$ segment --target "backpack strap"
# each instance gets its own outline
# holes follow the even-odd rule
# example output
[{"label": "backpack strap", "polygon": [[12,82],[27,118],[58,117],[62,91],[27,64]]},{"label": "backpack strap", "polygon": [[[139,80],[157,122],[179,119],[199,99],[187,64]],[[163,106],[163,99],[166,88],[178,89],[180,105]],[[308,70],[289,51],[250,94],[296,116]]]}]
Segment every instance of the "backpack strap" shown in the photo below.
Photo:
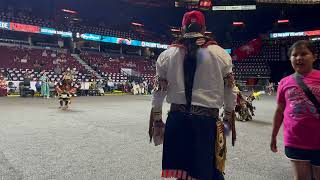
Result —
[{"label": "backpack strap", "polygon": [[296,73],[294,74],[294,78],[299,86],[300,86],[310,101],[313,103],[317,110],[320,115],[320,104],[318,100],[316,98],[312,92],[308,87],[303,81],[300,74]]}]

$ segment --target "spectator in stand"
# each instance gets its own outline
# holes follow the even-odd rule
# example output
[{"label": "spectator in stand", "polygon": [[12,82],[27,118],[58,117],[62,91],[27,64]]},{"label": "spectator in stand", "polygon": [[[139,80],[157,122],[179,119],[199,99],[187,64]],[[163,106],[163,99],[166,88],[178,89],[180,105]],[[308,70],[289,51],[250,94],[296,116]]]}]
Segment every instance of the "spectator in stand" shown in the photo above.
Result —
[{"label": "spectator in stand", "polygon": [[115,87],[114,85],[114,90],[122,90],[120,89],[119,88],[119,83],[118,82],[114,83]]},{"label": "spectator in stand", "polygon": [[52,58],[55,58],[57,56],[55,52],[52,52],[51,55]]},{"label": "spectator in stand", "polygon": [[139,84],[141,91],[140,89],[140,94],[143,95],[145,94],[146,90],[144,83],[140,83],[140,86]]},{"label": "spectator in stand", "polygon": [[139,84],[137,83],[133,85],[133,94],[136,95],[140,95],[141,93],[141,89]]},{"label": "spectator in stand", "polygon": [[103,83],[103,88],[105,92],[108,92],[109,90],[108,84],[108,80],[104,80]]},{"label": "spectator in stand", "polygon": [[107,63],[104,63],[103,66],[104,69],[109,67]]},{"label": "spectator in stand", "polygon": [[42,54],[43,57],[47,57],[48,54],[47,53],[45,49]]},{"label": "spectator in stand", "polygon": [[36,89],[37,92],[40,93],[41,93],[41,85],[40,80],[38,80],[35,85]]},{"label": "spectator in stand", "polygon": [[123,84],[123,91],[124,93],[128,93],[129,91],[128,87],[128,83],[126,82],[121,83]]},{"label": "spectator in stand", "polygon": [[7,85],[3,75],[1,73],[0,76],[0,97],[3,96],[7,96]]},{"label": "spectator in stand", "polygon": [[40,72],[41,70],[41,65],[38,63],[37,59],[33,66],[34,72]]},{"label": "spectator in stand", "polygon": [[109,90],[112,92],[115,90],[115,82],[114,84],[113,80],[109,80],[108,83]]},{"label": "spectator in stand", "polygon": [[152,92],[153,86],[151,82],[149,80],[148,84],[148,88],[147,86],[148,92],[148,94],[151,94]]},{"label": "spectator in stand", "polygon": [[61,70],[60,65],[57,65],[54,69],[54,73],[58,75],[62,73],[62,68]]},{"label": "spectator in stand", "polygon": [[82,95],[87,96],[88,96],[90,83],[88,82],[83,82],[82,86],[81,84],[82,91]]},{"label": "spectator in stand", "polygon": [[143,83],[144,93],[142,94],[147,95],[148,93],[148,86],[147,81],[143,81]]},{"label": "spectator in stand", "polygon": [[76,87],[77,95],[78,96],[82,95],[81,94],[81,82],[79,81],[77,81],[74,86],[75,89]]},{"label": "spectator in stand", "polygon": [[13,63],[20,62],[20,58],[17,56],[15,56],[13,61],[15,62]]}]

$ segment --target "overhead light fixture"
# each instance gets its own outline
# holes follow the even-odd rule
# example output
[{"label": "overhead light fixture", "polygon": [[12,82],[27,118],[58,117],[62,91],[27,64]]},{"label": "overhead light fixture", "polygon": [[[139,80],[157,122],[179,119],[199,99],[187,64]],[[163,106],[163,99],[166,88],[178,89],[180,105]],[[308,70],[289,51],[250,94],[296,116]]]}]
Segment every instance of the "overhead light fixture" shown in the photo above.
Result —
[{"label": "overhead light fixture", "polygon": [[172,28],[171,31],[174,32],[180,32],[180,29],[178,29]]},{"label": "overhead light fixture", "polygon": [[244,24],[244,22],[240,21],[236,22],[233,22],[233,26],[243,26]]},{"label": "overhead light fixture", "polygon": [[134,22],[130,23],[135,26],[138,26],[143,27],[145,25],[138,23]]},{"label": "overhead light fixture", "polygon": [[285,20],[278,20],[278,23],[289,23],[289,20],[287,19],[283,19]]},{"label": "overhead light fixture", "polygon": [[66,9],[62,9],[62,11],[67,13],[74,14],[78,14],[78,12],[71,10]]}]

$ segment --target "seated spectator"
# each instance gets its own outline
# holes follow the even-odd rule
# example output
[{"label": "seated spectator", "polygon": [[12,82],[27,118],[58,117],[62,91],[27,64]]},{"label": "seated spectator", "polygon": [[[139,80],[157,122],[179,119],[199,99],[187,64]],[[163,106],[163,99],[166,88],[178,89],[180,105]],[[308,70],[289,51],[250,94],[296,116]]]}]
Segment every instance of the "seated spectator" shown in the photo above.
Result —
[{"label": "seated spectator", "polygon": [[22,83],[21,83],[23,86],[23,88],[30,89],[31,85],[30,87],[31,77],[29,74],[26,74]]},{"label": "seated spectator", "polygon": [[57,65],[54,69],[55,74],[61,74],[62,72],[62,71],[59,65]]},{"label": "seated spectator", "polygon": [[97,87],[97,83],[96,82],[92,82],[89,87],[90,90],[95,90]]},{"label": "seated spectator", "polygon": [[110,91],[110,87],[108,85],[108,81],[104,81],[104,87],[103,88],[105,92],[109,92]]},{"label": "seated spectator", "polygon": [[56,61],[58,63],[62,62],[63,61],[59,58],[57,58]]},{"label": "seated spectator", "polygon": [[115,91],[115,83],[111,80],[109,80],[107,84],[109,88],[109,89],[112,93],[114,89]]},{"label": "seated spectator", "polygon": [[130,89],[129,84],[128,82],[127,82],[123,82],[123,92],[128,93],[130,92],[129,87]]},{"label": "seated spectator", "polygon": [[109,67],[107,63],[104,63],[103,66],[103,68],[108,68]]},{"label": "seated spectator", "polygon": [[27,63],[28,61],[28,59],[24,57],[25,58],[23,58],[19,61],[22,63]]},{"label": "seated spectator", "polygon": [[34,94],[34,90],[32,90],[30,84],[31,80],[31,76],[28,74],[26,74],[25,78],[24,76],[24,81],[19,83],[20,92],[20,96],[23,97],[25,97],[30,94],[33,98]]},{"label": "seated spectator", "polygon": [[57,56],[56,53],[52,52],[51,55],[52,58],[55,58]]},{"label": "seated spectator", "polygon": [[14,58],[14,62],[20,62],[20,60],[18,56],[15,56]]},{"label": "seated spectator", "polygon": [[41,90],[41,84],[39,80],[38,80],[35,85],[37,92],[39,92],[40,94]]},{"label": "seated spectator", "polygon": [[47,53],[45,49],[42,54],[43,57],[47,57]]},{"label": "seated spectator", "polygon": [[41,66],[36,60],[36,62],[33,66],[34,71],[36,72],[40,72],[41,70]]}]

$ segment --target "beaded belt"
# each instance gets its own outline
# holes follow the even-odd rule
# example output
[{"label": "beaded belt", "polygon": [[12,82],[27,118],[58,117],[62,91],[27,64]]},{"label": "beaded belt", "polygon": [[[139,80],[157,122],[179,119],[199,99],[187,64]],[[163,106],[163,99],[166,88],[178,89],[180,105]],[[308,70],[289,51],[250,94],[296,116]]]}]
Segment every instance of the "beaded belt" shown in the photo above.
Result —
[{"label": "beaded belt", "polygon": [[210,108],[199,106],[191,105],[190,112],[187,112],[187,110],[186,105],[182,104],[171,104],[170,111],[173,112],[183,112],[190,113],[194,115],[204,116],[211,117],[218,117],[219,115],[219,109],[217,108]]}]

